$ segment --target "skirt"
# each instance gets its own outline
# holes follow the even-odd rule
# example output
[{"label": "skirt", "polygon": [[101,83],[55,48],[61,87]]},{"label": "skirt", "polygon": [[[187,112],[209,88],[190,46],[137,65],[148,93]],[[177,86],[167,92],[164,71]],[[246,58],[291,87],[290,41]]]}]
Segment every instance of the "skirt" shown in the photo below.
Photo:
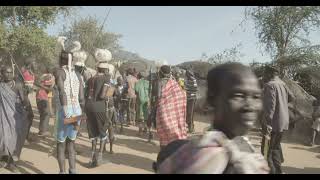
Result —
[{"label": "skirt", "polygon": [[[73,128],[75,127],[71,124],[64,125],[64,122],[65,114],[63,109],[61,105],[59,111],[57,111],[55,125],[55,139],[59,142],[65,142],[65,141],[67,137],[71,140],[75,140],[77,135],[78,131]],[[81,108],[80,105],[77,105],[73,107],[74,106],[71,105],[67,106],[67,110],[70,115],[73,116],[81,116],[82,114]],[[80,117],[79,117],[78,124],[79,126],[80,124]]]}]

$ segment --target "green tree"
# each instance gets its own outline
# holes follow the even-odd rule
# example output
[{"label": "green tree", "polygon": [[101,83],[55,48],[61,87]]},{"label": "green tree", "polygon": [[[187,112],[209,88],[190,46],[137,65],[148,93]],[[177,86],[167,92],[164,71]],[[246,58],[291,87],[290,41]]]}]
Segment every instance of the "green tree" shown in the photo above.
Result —
[{"label": "green tree", "polygon": [[87,63],[90,67],[94,67],[94,53],[96,48],[108,49],[113,53],[120,50],[121,48],[119,44],[119,40],[121,37],[121,35],[110,32],[105,31],[101,25],[96,17],[88,16],[89,17],[82,18],[73,22],[70,28],[65,28],[61,35],[66,36],[69,42],[74,41],[78,41],[81,43],[82,49],[88,53],[88,58]]},{"label": "green tree", "polygon": [[43,29],[47,27],[47,25],[52,24],[54,23],[57,16],[62,15],[67,16],[75,10],[77,9],[75,7],[59,6],[0,6],[0,19],[2,22],[6,22],[8,24],[13,27],[20,26],[36,26]]},{"label": "green tree", "polygon": [[214,64],[219,64],[231,62],[236,62],[240,61],[240,59],[244,56],[240,51],[242,44],[240,43],[235,46],[231,48],[223,50],[222,52],[214,54],[215,55],[210,56],[207,60],[209,63]]},{"label": "green tree", "polygon": [[246,8],[246,19],[252,19],[254,23],[256,32],[260,43],[264,45],[265,50],[271,55],[272,60],[278,64],[285,74],[292,77],[295,69],[303,64],[315,63],[310,61],[316,60],[319,55],[319,46],[311,46],[308,36],[311,31],[320,26],[320,6],[302,6],[304,7],[296,6],[274,6],[272,7],[262,7]]},{"label": "green tree", "polygon": [[55,46],[56,42],[55,38],[48,35],[45,30],[47,26],[54,23],[58,15],[66,16],[77,9],[73,7],[53,6],[0,6],[0,47],[3,51],[13,55],[14,59],[16,59],[17,63],[21,65],[26,57],[30,56],[35,57],[38,63],[43,64],[53,63],[54,58]]}]

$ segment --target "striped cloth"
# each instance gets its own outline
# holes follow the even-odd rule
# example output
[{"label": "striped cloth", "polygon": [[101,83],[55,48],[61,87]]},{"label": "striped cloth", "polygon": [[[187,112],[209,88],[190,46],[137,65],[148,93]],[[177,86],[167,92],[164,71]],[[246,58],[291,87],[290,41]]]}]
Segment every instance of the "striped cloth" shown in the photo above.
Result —
[{"label": "striped cloth", "polygon": [[179,85],[174,79],[170,78],[166,84],[162,89],[161,96],[158,101],[157,107],[156,120],[156,124],[157,132],[160,142],[160,146],[164,146],[175,140],[180,139],[187,139],[186,120],[186,94]]}]

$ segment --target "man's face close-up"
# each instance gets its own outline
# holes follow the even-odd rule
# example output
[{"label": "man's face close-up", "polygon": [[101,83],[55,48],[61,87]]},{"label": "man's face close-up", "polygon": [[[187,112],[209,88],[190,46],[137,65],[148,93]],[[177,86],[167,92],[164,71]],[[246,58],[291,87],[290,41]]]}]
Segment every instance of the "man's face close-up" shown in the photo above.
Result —
[{"label": "man's face close-up", "polygon": [[262,109],[261,92],[259,85],[258,80],[254,75],[249,73],[246,73],[237,77],[227,79],[223,82],[220,95],[217,99],[216,111],[219,115],[225,127],[230,127],[228,128],[234,136],[240,136],[245,134],[249,129],[253,127],[255,122],[257,119],[259,114]]},{"label": "man's face close-up", "polygon": [[12,68],[6,68],[3,72],[3,77],[4,81],[9,81],[13,80],[13,72]]}]

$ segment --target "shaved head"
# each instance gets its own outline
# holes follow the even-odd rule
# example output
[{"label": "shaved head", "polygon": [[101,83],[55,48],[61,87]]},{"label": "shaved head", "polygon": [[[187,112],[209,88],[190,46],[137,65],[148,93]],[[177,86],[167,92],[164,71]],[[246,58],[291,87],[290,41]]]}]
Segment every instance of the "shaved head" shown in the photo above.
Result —
[{"label": "shaved head", "polygon": [[253,127],[254,123],[257,119],[259,114],[262,109],[261,91],[258,80],[254,73],[248,67],[238,63],[228,63],[216,67],[209,71],[207,78],[208,82],[208,103],[214,107],[214,120],[212,121],[214,128],[223,132],[230,138],[245,135],[249,129]]},{"label": "shaved head", "polygon": [[223,84],[227,81],[233,81],[235,82],[239,80],[241,76],[247,75],[251,75],[255,76],[254,74],[249,67],[243,65],[239,63],[227,63],[225,64],[219,65],[214,68],[208,72],[207,78],[208,86],[208,99],[211,99],[216,97],[221,92]]}]

